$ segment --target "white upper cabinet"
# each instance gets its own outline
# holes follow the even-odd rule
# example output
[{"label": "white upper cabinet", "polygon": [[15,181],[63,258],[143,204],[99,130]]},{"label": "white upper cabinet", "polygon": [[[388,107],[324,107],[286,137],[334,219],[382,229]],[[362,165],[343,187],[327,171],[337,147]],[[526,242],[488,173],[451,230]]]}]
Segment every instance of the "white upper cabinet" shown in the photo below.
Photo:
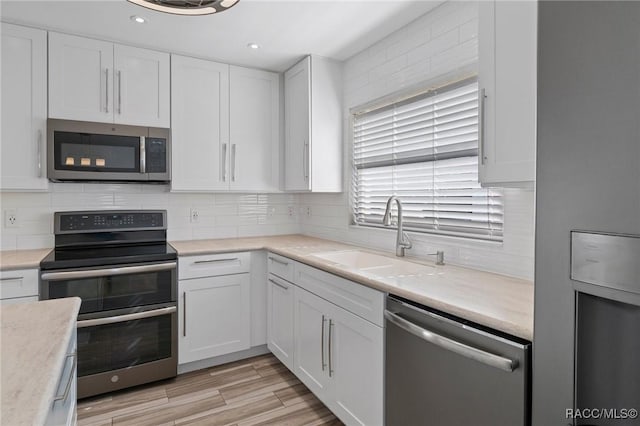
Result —
[{"label": "white upper cabinet", "polygon": [[169,54],[119,45],[108,42],[52,32],[49,35],[49,117],[82,121],[91,121],[157,127],[170,127],[169,106]]},{"label": "white upper cabinet", "polygon": [[2,92],[1,103],[1,168],[0,185],[2,190],[46,190],[48,185],[45,168],[47,99],[47,35],[45,31],[3,23],[2,28],[1,59],[1,88]]},{"label": "white upper cabinet", "polygon": [[280,125],[280,115],[279,104],[280,88],[279,75],[275,73],[234,66],[230,66],[230,112],[229,189],[251,191],[279,191]]},{"label": "white upper cabinet", "polygon": [[479,3],[479,88],[481,92],[481,110],[480,119],[484,118],[480,130],[479,141],[480,149],[479,173],[480,181],[483,186],[531,186],[535,178],[536,116],[536,90],[537,2],[533,0],[515,2],[489,1]]},{"label": "white upper cabinet", "polygon": [[285,72],[285,191],[342,192],[342,80],[340,64],[330,60],[313,56],[309,56]]},{"label": "white upper cabinet", "polygon": [[171,67],[172,151],[172,190],[201,192],[225,190],[229,189],[229,65],[176,55],[172,55]]},{"label": "white upper cabinet", "polygon": [[114,48],[114,122],[120,124],[126,124],[170,128],[170,105],[169,101],[170,69],[170,54],[116,44]]},{"label": "white upper cabinet", "polygon": [[113,44],[108,42],[50,32],[49,37],[49,117],[53,118],[102,122],[113,122]]}]

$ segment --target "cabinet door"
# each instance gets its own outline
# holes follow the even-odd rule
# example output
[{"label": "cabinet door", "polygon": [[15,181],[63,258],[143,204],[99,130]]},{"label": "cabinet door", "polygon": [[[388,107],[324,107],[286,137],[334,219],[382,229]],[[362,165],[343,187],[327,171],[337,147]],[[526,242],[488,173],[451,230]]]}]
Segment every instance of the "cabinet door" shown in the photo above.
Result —
[{"label": "cabinet door", "polygon": [[296,288],[294,295],[294,337],[295,341],[294,350],[294,374],[321,400],[327,404],[331,395],[329,387],[327,338],[329,318],[326,313],[328,302],[300,288]]},{"label": "cabinet door", "polygon": [[113,123],[113,44],[97,40],[49,32],[49,117],[53,118]]},{"label": "cabinet door", "polygon": [[378,425],[383,425],[383,373],[384,369],[383,356],[383,328],[375,325],[337,306],[331,306],[328,340],[328,365],[332,382],[332,397],[329,406],[340,419],[347,424]]},{"label": "cabinet door", "polygon": [[267,307],[267,344],[272,353],[286,366],[292,371],[294,368],[294,296],[295,286],[283,280],[276,277],[270,276],[268,280]]},{"label": "cabinet door", "polygon": [[277,73],[230,66],[230,190],[278,191],[279,181],[280,133],[279,128],[279,77]]},{"label": "cabinet door", "polygon": [[2,190],[46,190],[48,186],[45,167],[46,137],[46,87],[47,83],[46,62],[46,45],[47,35],[45,31],[2,23],[1,59],[1,88],[2,92],[1,103],[1,174],[0,181]]},{"label": "cabinet door", "polygon": [[169,102],[170,82],[169,78],[170,68],[170,54],[116,44],[114,48],[114,123],[154,127],[170,127],[170,106]]},{"label": "cabinet door", "polygon": [[225,64],[174,55],[171,61],[172,167],[172,191],[212,191],[227,190],[229,185],[229,66]]},{"label": "cabinet door", "polygon": [[310,190],[310,153],[309,149],[310,139],[310,125],[311,107],[310,98],[311,58],[307,57],[286,72],[284,81],[285,89],[285,190],[304,191]]},{"label": "cabinet door", "polygon": [[179,310],[181,310],[179,317],[179,363],[181,364],[235,352],[250,348],[250,278],[248,273],[240,274],[184,280],[179,281]]},{"label": "cabinet door", "polygon": [[480,150],[479,173],[480,182],[485,186],[529,186],[535,179],[536,111],[537,1],[531,0],[519,2],[486,1],[479,4],[479,89],[484,91],[484,119],[479,138]]}]

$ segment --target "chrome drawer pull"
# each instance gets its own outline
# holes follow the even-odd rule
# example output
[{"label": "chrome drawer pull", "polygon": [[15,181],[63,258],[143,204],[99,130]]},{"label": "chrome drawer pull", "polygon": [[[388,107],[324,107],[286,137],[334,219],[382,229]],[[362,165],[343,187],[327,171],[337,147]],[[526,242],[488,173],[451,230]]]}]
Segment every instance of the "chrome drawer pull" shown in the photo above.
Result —
[{"label": "chrome drawer pull", "polygon": [[289,287],[285,285],[275,281],[271,279],[268,279],[268,281],[281,288],[288,291]]},{"label": "chrome drawer pull", "polygon": [[169,306],[171,307],[162,308],[149,311],[140,312],[129,314],[113,316],[102,318],[78,321],[77,324],[77,328],[82,328],[94,326],[110,324],[142,319],[165,315],[173,313],[177,311],[176,306]]},{"label": "chrome drawer pull", "polygon": [[407,332],[421,339],[447,350],[488,365],[507,372],[513,372],[518,366],[518,361],[499,356],[454,340],[418,326],[394,313],[385,310],[384,315],[387,320]]},{"label": "chrome drawer pull", "polygon": [[321,330],[321,361],[322,371],[324,371],[326,366],[324,354],[324,331],[325,327],[324,325],[326,321],[325,315],[323,313],[322,317]]},{"label": "chrome drawer pull", "polygon": [[271,256],[269,256],[268,259],[275,262],[280,264],[286,266],[290,263],[289,262],[283,261],[279,259],[275,258]]},{"label": "chrome drawer pull", "polygon": [[221,259],[217,259],[203,260],[198,260],[193,262],[193,264],[202,264],[213,263],[224,262],[235,261],[240,260],[237,258],[225,258]]},{"label": "chrome drawer pull", "polygon": [[329,322],[328,343],[328,365],[329,377],[332,377],[334,371],[332,367],[332,329],[334,325],[333,321],[330,318]]},{"label": "chrome drawer pull", "polygon": [[65,389],[64,393],[60,396],[56,396],[53,400],[54,402],[61,401],[65,401],[68,397],[73,380],[72,380],[76,369],[77,361],[77,354],[78,353],[74,352],[67,355],[66,359],[73,357],[73,362]]}]

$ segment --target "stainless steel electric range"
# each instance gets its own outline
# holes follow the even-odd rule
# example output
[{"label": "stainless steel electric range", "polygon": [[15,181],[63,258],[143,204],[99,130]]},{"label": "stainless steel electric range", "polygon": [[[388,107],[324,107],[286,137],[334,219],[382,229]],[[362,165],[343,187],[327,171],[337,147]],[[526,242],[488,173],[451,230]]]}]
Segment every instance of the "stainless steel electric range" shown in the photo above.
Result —
[{"label": "stainless steel electric range", "polygon": [[55,235],[55,249],[41,261],[40,300],[78,296],[82,301],[77,324],[78,354],[78,397],[82,398],[144,383],[177,376],[177,253],[166,241],[166,210],[102,211],[58,212],[54,213]]}]

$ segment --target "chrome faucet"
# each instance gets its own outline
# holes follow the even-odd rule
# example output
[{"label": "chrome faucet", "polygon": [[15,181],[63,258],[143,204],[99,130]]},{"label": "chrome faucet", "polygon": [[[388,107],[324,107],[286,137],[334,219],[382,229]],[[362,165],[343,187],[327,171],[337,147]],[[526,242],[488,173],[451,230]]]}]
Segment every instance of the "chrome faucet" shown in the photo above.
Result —
[{"label": "chrome faucet", "polygon": [[405,249],[411,249],[412,245],[407,234],[403,230],[403,226],[402,205],[400,200],[395,196],[391,196],[387,201],[385,213],[383,219],[383,225],[387,226],[391,226],[391,210],[393,201],[396,201],[398,214],[397,227],[396,256],[401,257],[405,256]]}]

